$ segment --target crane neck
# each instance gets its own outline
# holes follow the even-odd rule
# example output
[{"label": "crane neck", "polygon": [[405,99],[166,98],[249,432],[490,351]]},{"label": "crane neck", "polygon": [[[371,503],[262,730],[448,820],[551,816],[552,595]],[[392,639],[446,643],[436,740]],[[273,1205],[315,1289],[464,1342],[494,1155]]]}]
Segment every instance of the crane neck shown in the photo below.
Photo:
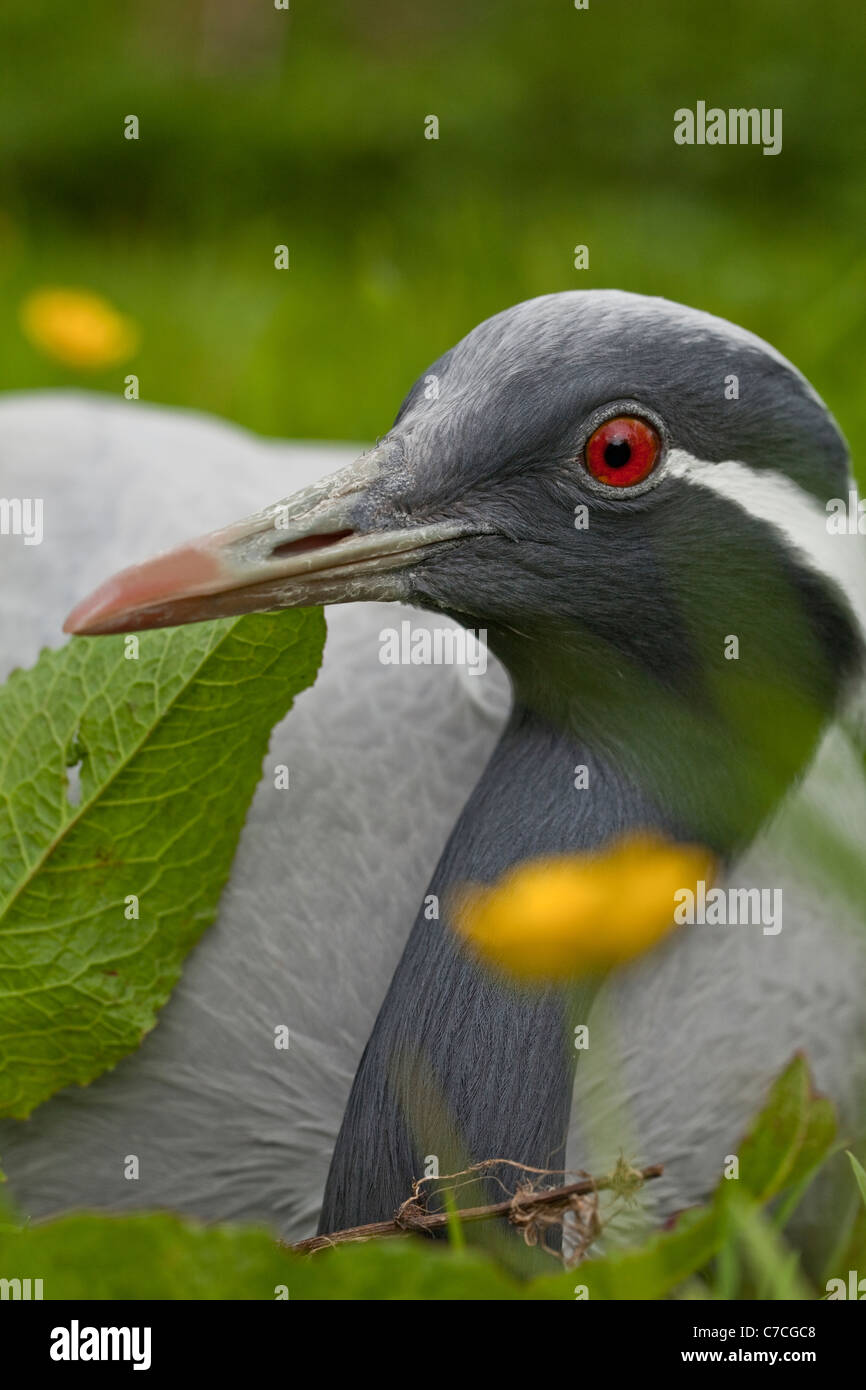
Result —
[{"label": "crane neck", "polygon": [[[434,919],[421,907],[359,1066],[333,1159],[326,1190],[320,1230],[326,1231],[388,1218],[411,1193],[411,1183],[435,1162],[440,1173],[454,1172],[482,1159],[501,1157],[538,1167],[563,1167],[576,1053],[571,1029],[589,1009],[592,989],[577,994],[557,988],[522,988],[489,971],[460,948],[442,910]],[[526,858],[594,847],[637,826],[672,830],[657,806],[619,770],[533,712],[518,703],[481,778],[454,827],[425,897],[445,906],[451,890],[467,882],[490,882]]]}]

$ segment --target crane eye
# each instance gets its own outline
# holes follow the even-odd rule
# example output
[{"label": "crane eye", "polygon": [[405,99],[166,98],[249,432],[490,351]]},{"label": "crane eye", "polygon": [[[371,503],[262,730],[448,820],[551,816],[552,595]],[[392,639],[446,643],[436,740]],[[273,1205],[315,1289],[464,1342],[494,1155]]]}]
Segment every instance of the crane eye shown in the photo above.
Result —
[{"label": "crane eye", "polygon": [[632,487],[645,480],[655,465],[661,451],[661,441],[658,432],[646,421],[637,417],[623,416],[607,420],[592,433],[585,446],[585,464],[592,477],[610,486],[620,488]]}]

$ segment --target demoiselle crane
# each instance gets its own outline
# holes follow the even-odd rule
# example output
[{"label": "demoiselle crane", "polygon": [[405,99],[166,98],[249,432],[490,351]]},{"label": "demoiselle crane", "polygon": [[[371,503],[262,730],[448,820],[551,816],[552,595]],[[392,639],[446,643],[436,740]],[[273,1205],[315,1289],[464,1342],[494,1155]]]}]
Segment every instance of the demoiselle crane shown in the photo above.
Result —
[{"label": "demoiselle crane", "polygon": [[[574,1169],[632,1139],[634,1154],[666,1165],[653,1194],[660,1216],[705,1196],[774,1074],[798,1046],[846,1115],[854,1114],[862,1054],[862,956],[852,904],[802,853],[809,815],[855,852],[863,846],[866,798],[850,717],[862,678],[865,596],[862,538],[830,532],[826,503],[851,491],[847,448],[830,414],[804,378],[768,344],[722,320],[666,301],[607,290],[546,295],[483,322],[418,380],[384,439],[346,468],[344,450],[276,445],[183,413],[58,396],[11,398],[0,406],[6,491],[44,495],[48,545],[12,551],[0,601],[5,652],[19,665],[55,639],[69,599],[127,560],[177,546],[101,585],[68,619],[72,633],[129,631],[275,607],[334,604],[323,675],[274,734],[270,759],[292,765],[295,795],[281,801],[266,778],[255,797],[217,923],[196,948],[154,1032],[108,1076],[53,1098],[24,1123],[0,1125],[0,1153],[21,1206],[37,1214],[75,1207],[173,1207],[211,1218],[267,1218],[287,1239],[392,1215],[430,1154],[447,1150],[456,1133],[466,1155]],[[527,857],[599,848],[635,828],[710,846],[732,888],[781,891],[785,921],[688,927],[604,987],[599,1042],[572,1074],[559,989],[517,990],[458,947],[446,917],[433,921],[419,904],[464,882],[488,882]],[[382,666],[379,633],[403,620],[483,629],[497,661],[481,680],[456,667]],[[273,1023],[289,1024],[293,1049],[274,1054]],[[250,511],[254,515],[179,547],[182,538]],[[141,1154],[141,1181],[124,1181],[123,1155]]]}]

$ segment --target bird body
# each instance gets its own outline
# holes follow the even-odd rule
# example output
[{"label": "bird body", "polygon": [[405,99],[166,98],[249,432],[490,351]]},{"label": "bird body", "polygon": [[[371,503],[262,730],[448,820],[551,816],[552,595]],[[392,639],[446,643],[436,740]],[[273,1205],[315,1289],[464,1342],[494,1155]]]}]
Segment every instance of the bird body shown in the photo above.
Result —
[{"label": "bird body", "polygon": [[[0,1153],[21,1203],[36,1214],[76,1206],[173,1206],[207,1217],[264,1217],[290,1238],[309,1234],[324,1196],[323,1229],[390,1215],[431,1153],[444,1165],[467,1155],[578,1169],[607,1162],[620,1150],[666,1167],[654,1199],[661,1216],[706,1196],[773,1076],[798,1046],[847,1116],[855,1116],[862,1050],[862,956],[856,907],[828,874],[805,863],[801,846],[816,823],[861,855],[866,797],[851,719],[862,683],[863,550],[834,544],[822,521],[824,498],[849,492],[847,452],[830,415],[803,378],[767,345],[731,325],[663,301],[593,291],[545,297],[488,320],[434,366],[439,399],[413,389],[385,440],[337,481],[315,484],[343,452],[269,444],[196,417],[85,398],[9,398],[0,408],[8,491],[44,495],[47,547],[3,552],[13,571],[2,587],[3,650],[21,665],[58,632],[74,565],[76,593],[113,568],[300,487],[283,507],[290,529],[273,545],[273,510],[207,544],[226,561],[219,590],[163,598],[158,567],[136,573],[152,596],[138,612],[108,611],[99,595],[72,615],[86,632],[294,602],[381,598],[413,605],[412,625],[484,627],[495,658],[481,679],[456,666],[382,665],[378,636],[410,616],[373,602],[329,609],[330,636],[321,678],[274,734],[269,759],[292,766],[299,797],[280,804],[266,777],[255,798],[216,925],[197,947],[155,1031],[107,1077],[48,1101],[25,1125],[0,1125]],[[784,928],[769,935],[757,924],[691,927],[605,985],[587,1017],[563,989],[515,990],[458,949],[446,918],[431,919],[422,905],[464,882],[489,882],[526,857],[596,849],[636,827],[707,844],[718,856],[725,890],[782,891]],[[625,428],[635,449],[658,446],[659,464],[618,492]],[[143,1150],[137,1188],[122,1180],[122,1155]],[[590,1048],[578,1059],[568,1030],[589,1021]],[[273,1054],[273,1025],[291,1029],[290,1053]],[[733,371],[743,384],[736,409],[722,388]],[[328,569],[328,546],[343,546],[346,570]],[[614,427],[594,477],[587,460]],[[299,555],[319,535],[322,553]]]}]

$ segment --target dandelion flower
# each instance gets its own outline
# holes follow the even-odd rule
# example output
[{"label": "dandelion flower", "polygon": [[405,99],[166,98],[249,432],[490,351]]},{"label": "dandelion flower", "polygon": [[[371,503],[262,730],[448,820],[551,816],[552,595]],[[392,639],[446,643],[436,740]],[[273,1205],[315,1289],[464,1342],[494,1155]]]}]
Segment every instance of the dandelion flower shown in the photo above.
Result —
[{"label": "dandelion flower", "polygon": [[715,865],[711,852],[703,846],[675,844],[653,833],[635,833],[612,842],[596,851],[529,861],[518,866],[491,887],[469,886],[454,895],[451,915],[459,935],[480,958],[524,980],[560,980],[602,973],[651,949],[673,929],[676,892],[713,878]]},{"label": "dandelion flower", "polygon": [[136,350],[139,338],[138,328],[131,319],[119,313],[103,298],[88,291],[72,289],[42,289],[29,294],[20,307],[20,322],[25,336],[40,351],[70,367],[82,369],[96,369],[114,365],[130,357]]}]

